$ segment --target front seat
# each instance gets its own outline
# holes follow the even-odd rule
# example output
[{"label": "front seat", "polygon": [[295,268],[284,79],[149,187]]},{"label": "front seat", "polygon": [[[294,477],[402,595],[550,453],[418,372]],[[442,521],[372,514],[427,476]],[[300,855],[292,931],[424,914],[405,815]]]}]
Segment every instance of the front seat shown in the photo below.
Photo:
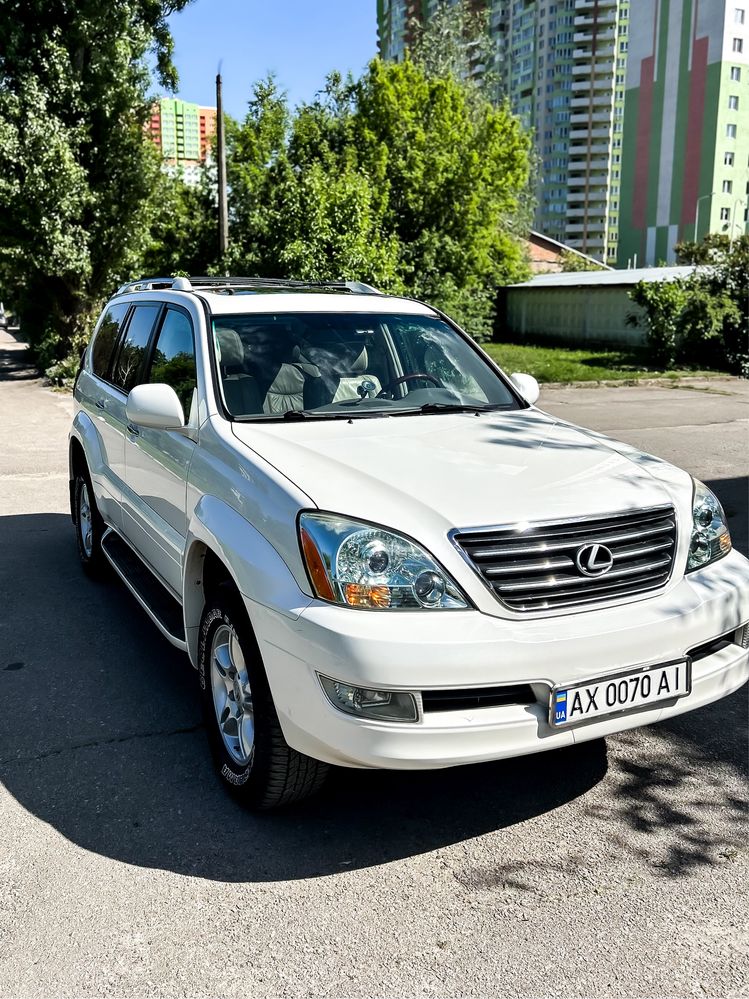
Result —
[{"label": "front seat", "polygon": [[375,396],[381,391],[381,383],[377,376],[367,372],[369,361],[367,348],[358,344],[343,344],[337,343],[324,346],[306,346],[304,353],[317,368],[325,386],[328,403],[335,403],[347,400],[357,400],[366,395]]},{"label": "front seat", "polygon": [[369,360],[367,348],[363,347],[358,351],[358,345],[348,349],[338,365],[338,383],[332,401],[334,403],[346,400],[356,400],[367,395],[376,396],[381,390],[382,386],[377,376],[367,372]]},{"label": "front seat", "polygon": [[218,350],[219,367],[226,405],[233,416],[257,415],[263,411],[260,393],[255,379],[244,370],[244,349],[241,339],[236,331],[230,328],[216,328],[215,333]]}]

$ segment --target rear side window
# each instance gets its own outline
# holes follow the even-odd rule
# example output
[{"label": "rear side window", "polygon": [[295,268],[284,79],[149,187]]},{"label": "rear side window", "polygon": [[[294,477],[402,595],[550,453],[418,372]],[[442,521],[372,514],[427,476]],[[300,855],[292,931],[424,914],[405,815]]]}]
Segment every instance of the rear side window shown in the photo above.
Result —
[{"label": "rear side window", "polygon": [[150,305],[139,305],[134,308],[132,316],[127,328],[125,338],[118,353],[113,372],[112,381],[126,392],[130,391],[138,382],[153,326],[161,307],[155,304]]},{"label": "rear side window", "polygon": [[175,390],[182,404],[186,418],[189,422],[197,381],[195,353],[192,326],[188,317],[183,312],[168,308],[157,339],[147,382],[168,384]]},{"label": "rear side window", "polygon": [[106,379],[108,375],[111,359],[121,326],[129,308],[127,304],[120,303],[109,307],[100,325],[92,346],[91,361],[94,374],[101,378]]}]

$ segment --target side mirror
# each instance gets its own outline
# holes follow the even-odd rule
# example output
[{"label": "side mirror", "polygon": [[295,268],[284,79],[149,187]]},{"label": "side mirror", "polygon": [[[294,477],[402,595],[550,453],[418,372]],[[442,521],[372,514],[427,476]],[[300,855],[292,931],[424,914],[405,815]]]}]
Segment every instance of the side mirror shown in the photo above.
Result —
[{"label": "side mirror", "polygon": [[127,419],[134,425],[153,429],[172,430],[182,429],[185,425],[184,410],[175,391],[171,386],[161,383],[141,384],[132,389],[127,398],[126,407]]},{"label": "side mirror", "polygon": [[512,373],[511,379],[517,389],[526,401],[533,406],[540,396],[540,387],[536,378],[531,375],[524,373]]}]

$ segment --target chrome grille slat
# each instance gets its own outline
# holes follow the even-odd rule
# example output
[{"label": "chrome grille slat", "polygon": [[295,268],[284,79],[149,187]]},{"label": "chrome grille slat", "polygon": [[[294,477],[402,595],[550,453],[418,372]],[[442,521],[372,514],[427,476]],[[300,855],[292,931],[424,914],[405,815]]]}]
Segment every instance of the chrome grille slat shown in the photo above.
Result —
[{"label": "chrome grille slat", "polygon": [[519,562],[511,566],[489,568],[485,571],[487,576],[493,578],[498,575],[515,574],[522,572],[530,572],[564,568],[574,569],[574,562],[572,558],[568,557],[563,557],[555,560],[547,559],[539,561],[523,562]]},{"label": "chrome grille slat", "polygon": [[[584,543],[599,543],[609,545],[657,534],[674,529],[675,523],[671,520],[658,527],[652,527],[648,529],[631,531],[625,534],[608,534],[600,535],[594,532],[583,541],[579,537],[575,540],[550,541],[537,545],[523,546],[522,542],[526,538],[518,539],[519,547],[512,546],[496,548],[496,547],[479,549],[472,552],[466,547],[466,551],[473,558],[493,557],[514,554],[547,554],[553,550],[577,548]],[[460,541],[462,547],[464,542]]]},{"label": "chrome grille slat", "polygon": [[[508,527],[454,533],[454,540],[500,602],[517,611],[540,611],[613,600],[663,587],[670,577],[676,546],[676,521],[672,506],[582,521],[529,524],[521,531]],[[589,544],[602,544],[610,549],[614,567],[599,576],[584,575],[575,561],[578,549]]]},{"label": "chrome grille slat", "polygon": [[643,565],[639,564],[632,566],[607,572],[605,576],[595,577],[578,576],[569,575],[542,580],[532,580],[520,583],[500,583],[495,588],[502,594],[530,590],[553,589],[565,586],[590,586],[591,583],[611,580],[638,574],[645,574],[655,570],[662,569],[670,565],[670,559],[663,559],[656,562],[647,563]]}]

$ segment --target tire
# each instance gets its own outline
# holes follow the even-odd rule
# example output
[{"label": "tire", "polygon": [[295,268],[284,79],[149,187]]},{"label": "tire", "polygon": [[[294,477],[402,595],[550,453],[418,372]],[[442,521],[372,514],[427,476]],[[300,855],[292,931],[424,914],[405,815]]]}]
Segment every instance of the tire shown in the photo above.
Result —
[{"label": "tire", "polygon": [[76,470],[73,485],[73,512],[77,545],[80,560],[85,572],[93,578],[101,578],[106,572],[107,562],[101,547],[105,526],[97,507],[90,478],[85,470]]},{"label": "tire", "polygon": [[244,608],[232,586],[220,586],[215,597],[208,600],[202,617],[198,648],[200,693],[204,718],[215,766],[222,784],[233,796],[252,809],[266,810],[300,801],[319,790],[329,770],[328,765],[304,755],[289,747],[284,738],[269,688],[259,649]]}]

